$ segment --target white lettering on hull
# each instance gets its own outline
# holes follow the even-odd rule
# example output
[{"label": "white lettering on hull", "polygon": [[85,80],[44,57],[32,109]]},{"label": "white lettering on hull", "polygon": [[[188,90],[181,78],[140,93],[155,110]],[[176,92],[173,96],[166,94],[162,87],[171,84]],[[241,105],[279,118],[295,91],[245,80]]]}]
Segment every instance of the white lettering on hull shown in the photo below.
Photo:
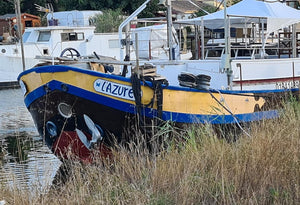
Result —
[{"label": "white lettering on hull", "polygon": [[295,88],[299,88],[300,82],[299,84],[299,80],[295,80],[297,81],[293,81],[277,82],[276,85],[276,89],[288,89]]},{"label": "white lettering on hull", "polygon": [[105,94],[123,99],[130,100],[134,101],[135,99],[133,93],[132,87],[130,86],[117,83],[105,80],[100,79],[96,79],[94,83],[94,87],[95,91]]}]

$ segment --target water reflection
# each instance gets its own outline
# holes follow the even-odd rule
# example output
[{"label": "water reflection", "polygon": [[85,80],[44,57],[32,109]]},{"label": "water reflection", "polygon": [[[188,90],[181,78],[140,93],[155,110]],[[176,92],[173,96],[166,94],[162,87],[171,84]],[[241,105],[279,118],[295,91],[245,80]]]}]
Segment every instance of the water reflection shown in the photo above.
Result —
[{"label": "water reflection", "polygon": [[28,137],[26,132],[24,132],[19,135],[20,136],[12,135],[7,135],[5,138],[6,149],[10,157],[10,162],[15,161],[13,162],[21,163],[26,162],[27,159],[28,161],[28,153],[31,147],[34,147],[33,143],[32,138]]},{"label": "water reflection", "polygon": [[43,143],[36,130],[31,117],[24,104],[21,89],[13,89],[11,90],[0,90],[0,182],[8,185],[12,187],[33,189],[40,192],[46,189],[51,183],[60,165],[59,161]]}]

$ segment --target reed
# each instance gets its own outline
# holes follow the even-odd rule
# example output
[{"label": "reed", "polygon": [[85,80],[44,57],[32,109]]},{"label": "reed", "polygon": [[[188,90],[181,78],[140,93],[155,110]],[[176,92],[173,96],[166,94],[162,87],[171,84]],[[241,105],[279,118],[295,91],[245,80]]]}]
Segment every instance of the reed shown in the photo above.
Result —
[{"label": "reed", "polygon": [[[160,138],[155,143],[155,151],[151,151],[145,146],[139,146],[144,143],[131,143],[124,147],[117,148],[112,159],[100,160],[91,165],[86,165],[76,162],[71,162],[72,172],[68,180],[62,186],[53,186],[51,190],[46,193],[37,195],[32,198],[26,197],[26,192],[10,190],[0,187],[0,200],[5,199],[9,205],[18,202],[25,204],[300,204],[300,104],[295,101],[286,104],[285,108],[280,118],[252,124],[247,130],[247,134],[241,132],[239,137],[234,140],[226,140],[232,137],[232,133],[217,131],[208,125],[199,125],[177,130],[172,130],[172,126],[166,125],[154,136]],[[143,140],[143,134],[135,137]]]}]

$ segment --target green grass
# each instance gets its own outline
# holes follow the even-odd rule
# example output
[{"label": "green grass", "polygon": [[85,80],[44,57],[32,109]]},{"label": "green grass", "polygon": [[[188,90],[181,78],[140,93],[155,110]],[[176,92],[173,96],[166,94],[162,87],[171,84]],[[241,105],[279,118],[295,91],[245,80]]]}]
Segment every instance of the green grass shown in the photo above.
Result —
[{"label": "green grass", "polygon": [[5,199],[8,204],[147,204],[151,205],[180,204],[300,204],[300,105],[296,101],[287,104],[280,118],[261,122],[253,124],[247,131],[251,137],[242,132],[235,141],[225,139],[231,137],[231,133],[225,132],[221,133],[222,137],[217,136],[215,129],[208,125],[201,125],[174,130],[171,125],[165,125],[156,137],[163,141],[163,150],[158,143],[156,147],[159,152],[151,153],[145,148],[136,144],[129,145],[126,149],[121,147],[114,154],[115,158],[105,161],[98,161],[92,165],[84,165],[76,162],[72,163],[72,174],[67,182],[63,185],[43,194],[38,194],[30,198],[26,190],[10,189],[0,184],[0,200]]}]

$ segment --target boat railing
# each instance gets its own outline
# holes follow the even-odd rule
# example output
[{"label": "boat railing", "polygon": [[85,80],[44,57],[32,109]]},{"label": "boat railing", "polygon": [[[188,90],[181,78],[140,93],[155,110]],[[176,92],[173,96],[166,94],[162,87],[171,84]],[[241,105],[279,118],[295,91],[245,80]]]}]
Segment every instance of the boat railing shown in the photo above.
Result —
[{"label": "boat railing", "polygon": [[[129,61],[122,61],[114,59],[110,57],[103,56],[102,55],[100,59],[90,56],[82,56],[78,58],[60,57],[42,56],[38,56],[38,55],[34,57],[42,62],[57,64],[61,64],[64,62],[69,64],[84,63],[96,63],[106,65],[120,65],[133,66],[133,67],[137,65],[137,63],[135,60]],[[139,65],[147,65],[145,64],[160,65],[162,66],[167,65],[180,65],[185,63],[183,61],[177,60],[172,61],[166,60],[161,60],[157,59],[159,60],[151,60],[153,61],[145,60],[141,60],[139,61]]]},{"label": "boat railing", "polygon": [[[51,51],[50,56],[53,56],[54,54],[54,52],[59,44],[62,45],[62,41],[58,41],[58,43],[57,41],[54,47],[53,47]],[[59,51],[62,52],[62,51],[63,50]]]},{"label": "boat railing", "polygon": [[[45,50],[42,47],[40,43],[33,43],[36,49],[41,56],[49,55],[51,57],[55,56],[59,56],[63,50],[62,48],[58,49],[56,48],[62,47],[62,43],[64,42],[61,41],[57,42],[56,42],[54,46],[49,47],[48,45]],[[58,52],[55,52],[56,51]]]},{"label": "boat railing", "polygon": [[[167,35],[167,28],[162,25],[160,27],[155,27],[151,28],[143,27],[132,29],[128,32],[128,36],[127,43],[129,42],[130,46],[130,59],[136,59],[135,53],[138,52],[139,59],[145,60],[160,59],[169,59],[169,52]],[[173,38],[173,43],[174,41],[173,47],[175,58],[173,59],[177,59],[176,55],[179,55],[179,43],[177,38],[174,33]],[[135,37],[137,33],[138,40],[136,43]],[[123,44],[127,44],[124,41]],[[166,22],[161,22],[163,24]],[[136,51],[137,47],[139,49]],[[145,30],[142,29],[145,28]],[[138,41],[138,46],[137,44]]]},{"label": "boat railing", "polygon": [[[291,52],[290,48],[284,48],[278,47],[278,44],[266,44],[264,48],[261,44],[258,43],[254,44],[232,44],[230,48],[231,52],[231,58],[234,59],[252,59],[273,58],[287,58],[286,53],[288,52],[292,53]],[[221,58],[224,53],[224,45],[217,44],[212,44],[205,46],[205,59],[221,59]]]}]

